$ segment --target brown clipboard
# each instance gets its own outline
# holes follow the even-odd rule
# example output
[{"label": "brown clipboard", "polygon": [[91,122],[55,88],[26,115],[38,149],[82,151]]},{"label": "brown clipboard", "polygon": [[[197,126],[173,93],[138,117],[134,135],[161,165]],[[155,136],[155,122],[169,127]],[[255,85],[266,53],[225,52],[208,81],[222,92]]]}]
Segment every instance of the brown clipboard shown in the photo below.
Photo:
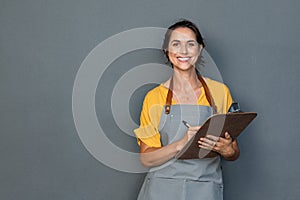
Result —
[{"label": "brown clipboard", "polygon": [[204,137],[208,134],[214,135],[220,137],[224,137],[226,131],[230,134],[233,139],[237,138],[241,133],[253,120],[258,114],[254,112],[240,112],[238,113],[216,114],[211,116],[206,120],[198,131],[192,139],[184,146],[182,150],[178,152],[175,156],[176,159],[189,159],[210,158],[219,155],[217,152],[211,151],[199,148],[198,142],[200,138]]}]

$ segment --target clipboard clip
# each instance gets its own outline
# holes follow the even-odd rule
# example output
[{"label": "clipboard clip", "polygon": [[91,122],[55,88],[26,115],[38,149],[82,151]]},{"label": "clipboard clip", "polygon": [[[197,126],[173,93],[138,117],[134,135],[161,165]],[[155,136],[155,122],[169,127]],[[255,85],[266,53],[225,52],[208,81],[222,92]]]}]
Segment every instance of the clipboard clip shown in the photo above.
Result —
[{"label": "clipboard clip", "polygon": [[238,102],[234,102],[234,104],[233,102],[228,110],[228,113],[236,113],[243,112],[240,108],[239,103]]}]

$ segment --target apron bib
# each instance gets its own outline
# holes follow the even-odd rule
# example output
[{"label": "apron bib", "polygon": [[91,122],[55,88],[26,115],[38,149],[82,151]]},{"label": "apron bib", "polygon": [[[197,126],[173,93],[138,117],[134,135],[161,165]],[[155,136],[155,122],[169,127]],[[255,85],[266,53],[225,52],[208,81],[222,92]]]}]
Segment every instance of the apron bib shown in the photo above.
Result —
[{"label": "apron bib", "polygon": [[[166,163],[160,166],[151,168],[146,177],[138,197],[138,200],[223,200],[223,189],[222,174],[220,166],[220,156],[212,158],[181,160],[172,159]],[[187,129],[182,122],[183,119],[193,126],[202,125],[207,118],[212,115],[213,112],[211,107],[207,106],[193,105],[172,105],[172,109],[166,114],[164,110],[162,111],[159,128],[159,131],[161,135],[161,142],[163,146],[167,145],[182,138],[186,134]]]}]

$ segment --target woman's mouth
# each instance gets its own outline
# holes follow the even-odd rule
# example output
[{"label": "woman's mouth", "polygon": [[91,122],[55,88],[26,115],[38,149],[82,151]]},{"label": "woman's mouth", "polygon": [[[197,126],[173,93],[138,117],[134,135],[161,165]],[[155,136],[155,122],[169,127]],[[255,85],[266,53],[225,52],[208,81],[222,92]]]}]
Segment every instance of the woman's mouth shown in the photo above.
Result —
[{"label": "woman's mouth", "polygon": [[186,62],[190,60],[190,57],[177,57],[177,59],[181,62]]}]

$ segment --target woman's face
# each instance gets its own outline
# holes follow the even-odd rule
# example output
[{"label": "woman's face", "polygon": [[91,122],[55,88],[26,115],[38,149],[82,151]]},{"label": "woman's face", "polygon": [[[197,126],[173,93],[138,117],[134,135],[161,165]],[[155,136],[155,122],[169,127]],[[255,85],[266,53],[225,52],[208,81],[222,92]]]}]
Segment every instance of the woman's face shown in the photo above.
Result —
[{"label": "woman's face", "polygon": [[197,43],[196,36],[194,32],[191,29],[183,27],[179,27],[181,28],[176,28],[172,33],[170,39],[168,49],[168,54],[170,62],[173,64],[173,67],[182,70],[187,70],[194,66],[201,52],[202,48],[202,46]]}]

